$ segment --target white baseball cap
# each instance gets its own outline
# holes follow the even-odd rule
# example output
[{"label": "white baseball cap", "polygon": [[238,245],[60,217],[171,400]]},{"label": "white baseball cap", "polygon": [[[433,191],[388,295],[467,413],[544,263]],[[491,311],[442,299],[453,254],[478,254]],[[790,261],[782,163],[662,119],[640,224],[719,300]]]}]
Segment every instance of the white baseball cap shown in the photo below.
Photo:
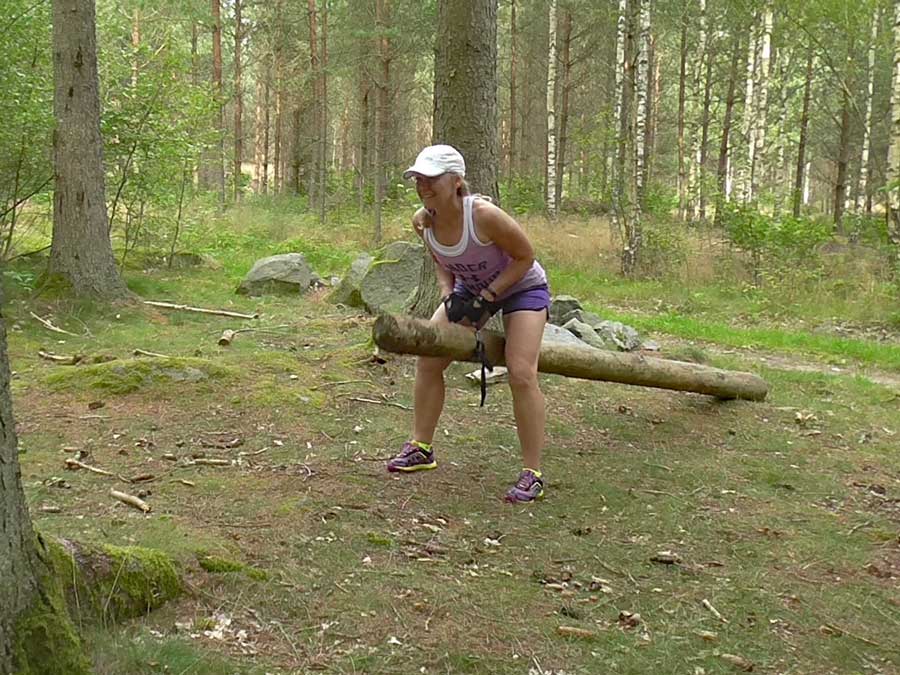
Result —
[{"label": "white baseball cap", "polygon": [[435,177],[445,173],[453,173],[465,177],[465,162],[460,152],[450,145],[439,144],[424,148],[418,155],[414,164],[405,171],[403,175],[404,179],[409,179],[414,173],[429,177]]}]

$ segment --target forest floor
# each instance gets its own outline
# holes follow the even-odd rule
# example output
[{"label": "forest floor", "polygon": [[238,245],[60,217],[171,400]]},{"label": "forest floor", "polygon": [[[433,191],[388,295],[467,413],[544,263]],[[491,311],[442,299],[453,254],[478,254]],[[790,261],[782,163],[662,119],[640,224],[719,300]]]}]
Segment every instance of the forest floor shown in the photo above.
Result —
[{"label": "forest floor", "polygon": [[[547,498],[531,506],[511,506],[500,499],[520,469],[509,389],[492,386],[484,409],[464,375],[472,365],[456,364],[448,372],[447,402],[436,440],[438,470],[409,476],[388,475],[384,464],[406,438],[410,424],[414,359],[390,355],[384,363],[372,358],[371,317],[328,304],[321,292],[300,299],[236,297],[207,272],[150,271],[143,295],[261,314],[255,322],[132,306],[109,311],[32,299],[14,300],[6,309],[23,478],[34,522],[43,533],[89,541],[160,548],[176,558],[189,584],[183,598],[124,626],[88,635],[98,673],[563,673],[730,672],[795,673],[900,672],[900,427],[900,373],[779,354],[695,344],[712,366],[756,372],[772,386],[765,403],[723,402],[699,395],[541,376],[548,407]],[[115,357],[107,364],[66,366],[39,359],[38,350]],[[142,495],[153,511],[144,514],[112,499],[110,488]],[[686,341],[656,333],[663,357],[683,354]],[[75,457],[114,475],[65,470],[65,459]],[[239,334],[229,348],[216,345],[224,328],[267,328]],[[52,334],[29,315],[31,311],[78,335]],[[132,358],[135,348],[185,359]],[[227,459],[222,466],[195,464],[197,459]]]}]

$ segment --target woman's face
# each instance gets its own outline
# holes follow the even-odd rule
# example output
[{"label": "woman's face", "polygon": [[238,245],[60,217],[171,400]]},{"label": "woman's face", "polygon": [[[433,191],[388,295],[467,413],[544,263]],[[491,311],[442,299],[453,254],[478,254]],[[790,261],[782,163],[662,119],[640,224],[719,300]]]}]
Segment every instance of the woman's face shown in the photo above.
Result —
[{"label": "woman's face", "polygon": [[414,174],[414,178],[416,185],[417,194],[426,207],[433,207],[439,203],[444,202],[455,194],[456,189],[455,180],[455,174],[445,173],[435,177],[429,177],[419,174]]}]

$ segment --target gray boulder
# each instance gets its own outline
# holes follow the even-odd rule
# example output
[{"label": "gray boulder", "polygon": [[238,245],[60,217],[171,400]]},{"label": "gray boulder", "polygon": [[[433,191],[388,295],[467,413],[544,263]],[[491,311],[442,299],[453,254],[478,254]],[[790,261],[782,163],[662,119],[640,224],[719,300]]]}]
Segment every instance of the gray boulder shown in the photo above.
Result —
[{"label": "gray boulder", "polygon": [[316,282],[319,278],[309,265],[301,253],[289,253],[268,257],[257,261],[240,284],[236,292],[245,295],[288,294],[301,294],[307,292],[312,284]]},{"label": "gray boulder", "polygon": [[368,269],[360,282],[359,289],[360,297],[366,310],[372,314],[385,313],[406,313],[415,299],[422,266],[424,245],[416,242],[394,242],[383,249]]},{"label": "gray boulder", "polygon": [[549,322],[553,324],[561,326],[571,317],[567,316],[576,310],[581,310],[582,306],[580,302],[572,296],[564,295],[554,297],[551,301]]},{"label": "gray boulder", "polygon": [[613,350],[617,349],[617,345],[613,342],[607,340],[596,332],[593,327],[586,323],[572,317],[563,327],[567,331],[585,343],[595,348],[607,350]]},{"label": "gray boulder", "polygon": [[599,337],[606,342],[612,342],[620,351],[633,351],[641,348],[642,344],[642,340],[635,329],[619,322],[611,321],[602,321],[598,324],[591,325]]},{"label": "gray boulder", "polygon": [[545,326],[542,340],[542,344],[585,346],[585,343],[568,330],[548,322]]},{"label": "gray boulder", "polygon": [[328,298],[330,302],[360,308],[365,307],[360,292],[361,281],[369,270],[374,259],[371,255],[361,254],[352,264],[346,275],[340,281]]}]

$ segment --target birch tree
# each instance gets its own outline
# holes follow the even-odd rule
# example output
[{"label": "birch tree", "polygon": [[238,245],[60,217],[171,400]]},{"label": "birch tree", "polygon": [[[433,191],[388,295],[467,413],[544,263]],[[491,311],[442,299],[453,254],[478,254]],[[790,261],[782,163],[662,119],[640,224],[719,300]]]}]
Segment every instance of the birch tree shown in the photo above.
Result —
[{"label": "birch tree", "polygon": [[753,149],[749,166],[750,176],[749,199],[757,197],[760,191],[760,185],[762,178],[766,173],[766,150],[768,99],[770,85],[771,63],[771,44],[773,25],[773,9],[772,0],[767,1],[763,15],[763,30],[761,38],[758,74],[757,100],[753,109],[754,116]]},{"label": "birch tree", "polygon": [[810,109],[814,62],[814,51],[810,45],[807,49],[807,54],[802,107],[799,126],[799,136],[792,208],[792,214],[794,218],[799,218],[802,205],[807,202],[807,185],[808,169],[806,155],[808,140]]},{"label": "birch tree", "polygon": [[623,228],[622,217],[622,205],[624,197],[625,152],[627,131],[629,127],[626,116],[626,92],[624,84],[628,65],[625,56],[625,37],[627,21],[627,0],[618,0],[618,11],[616,41],[616,58],[614,70],[615,91],[614,96],[614,126],[616,141],[616,148],[611,165],[612,185],[612,209],[611,216],[612,232],[614,236],[618,236]]},{"label": "birch tree", "polygon": [[750,177],[751,167],[754,161],[755,145],[755,135],[754,82],[757,63],[756,59],[757,43],[755,20],[751,25],[747,51],[745,91],[741,131],[745,150],[736,167],[735,175],[736,189],[740,201],[746,203],[752,198],[752,189]]},{"label": "birch tree", "polygon": [[242,43],[244,36],[242,14],[242,0],[234,0],[235,29],[234,36],[234,73],[233,77],[234,85],[234,108],[233,112],[234,134],[233,183],[233,191],[234,201],[238,202],[241,198],[243,145],[243,94],[242,71]]},{"label": "birch tree", "polygon": [[558,216],[558,206],[556,198],[556,109],[557,46],[557,0],[549,0],[548,60],[548,70],[546,95],[547,107],[547,141],[545,194],[548,214],[552,220]]},{"label": "birch tree", "polygon": [[875,51],[878,34],[878,29],[881,19],[881,8],[877,7],[873,15],[870,38],[867,51],[867,82],[865,98],[865,113],[858,185],[857,190],[856,208],[857,214],[869,209],[869,160],[871,141],[875,72]]},{"label": "birch tree", "polygon": [[890,101],[891,109],[890,121],[891,119],[887,174],[888,202],[889,209],[888,228],[888,237],[897,250],[897,269],[900,270],[900,0],[894,0],[894,7],[893,34],[894,40],[892,80]]}]

